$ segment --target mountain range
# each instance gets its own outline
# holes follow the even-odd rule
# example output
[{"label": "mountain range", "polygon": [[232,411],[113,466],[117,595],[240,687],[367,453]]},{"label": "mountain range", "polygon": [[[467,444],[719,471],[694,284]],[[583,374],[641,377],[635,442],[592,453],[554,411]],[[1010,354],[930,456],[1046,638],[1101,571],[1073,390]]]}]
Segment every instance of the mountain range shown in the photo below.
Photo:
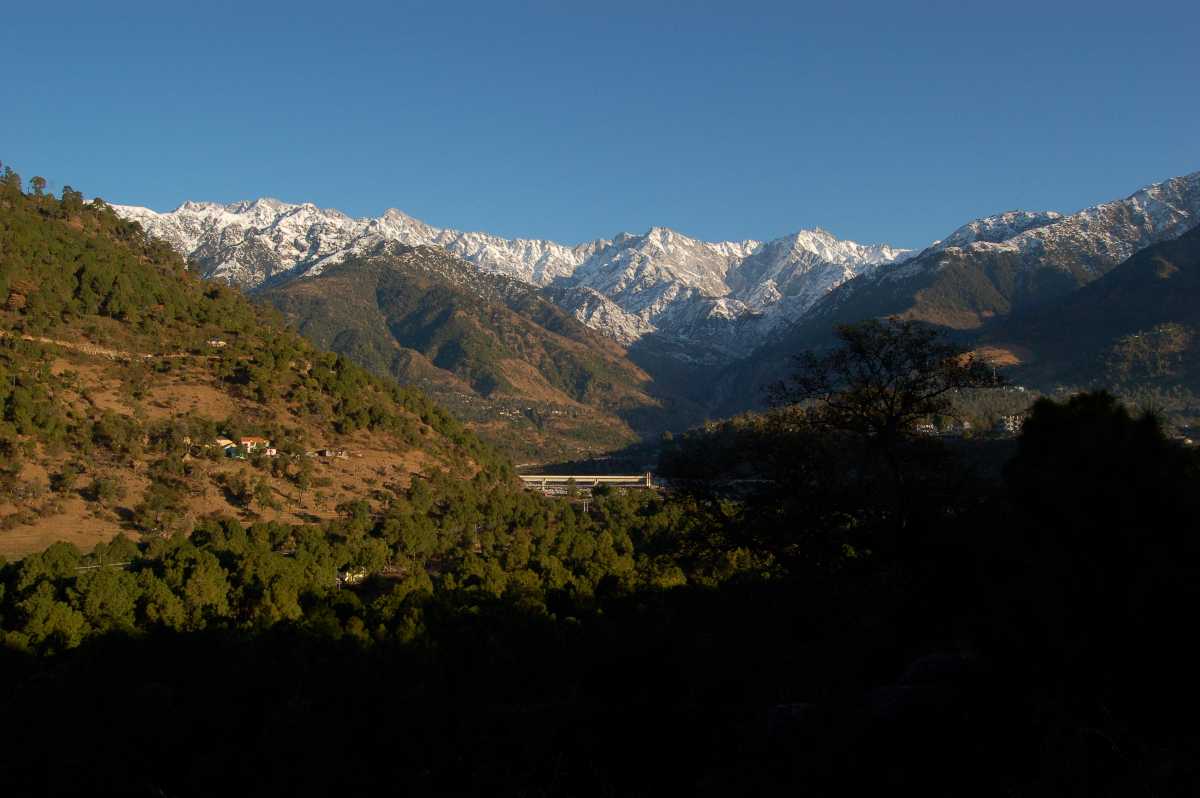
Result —
[{"label": "mountain range", "polygon": [[821,298],[804,317],[809,330],[869,317],[895,314],[958,329],[975,329],[988,319],[1063,296],[1097,278],[1145,247],[1183,235],[1200,221],[1200,171],[1148,186],[1124,199],[1102,203],[1065,216],[1054,212],[1014,212],[972,221],[896,268],[868,273]]},{"label": "mountain range", "polygon": [[347,258],[371,252],[384,243],[439,247],[483,270],[547,290],[557,303],[585,324],[626,346],[654,335],[690,361],[717,363],[749,352],[774,329],[794,321],[833,287],[878,267],[903,261],[911,252],[883,244],[866,245],[840,240],[824,230],[806,230],[772,241],[704,242],[660,226],[639,235],[627,233],[574,246],[543,240],[514,239],[433,227],[392,208],[377,218],[354,219],[338,211],[266,198],[230,204],[187,202],[167,214],[132,206],[113,206],[120,215],[134,220],[190,259],[202,274],[251,291],[282,277],[314,276]]},{"label": "mountain range", "polygon": [[[806,230],[771,241],[704,242],[663,227],[570,246],[543,240],[514,239],[433,227],[393,209],[376,218],[355,219],[336,211],[266,199],[228,204],[188,202],[167,214],[125,205],[114,209],[182,253],[199,273],[261,295],[324,344],[403,380],[463,388],[457,395],[496,400],[572,402],[609,415],[606,426],[642,435],[680,420],[737,412],[760,403],[764,386],[786,371],[791,354],[828,343],[836,325],[887,315],[923,320],[956,332],[965,342],[983,341],[1001,320],[1046,312],[1146,248],[1182,237],[1200,222],[1199,171],[1147,186],[1127,197],[1071,212],[1015,210],[971,221],[920,251],[841,240],[822,230]],[[574,374],[607,374],[583,391],[566,383],[553,363],[567,356]],[[377,278],[364,276],[361,286],[346,276],[366,268],[373,275],[388,271],[390,289],[367,294]],[[321,295],[359,295],[358,308],[375,308],[357,317]],[[394,284],[415,278],[428,294],[417,303]],[[1061,377],[1050,358],[1028,373],[1046,381]],[[529,346],[513,347],[510,332],[519,326]],[[461,353],[467,340],[475,355],[447,355],[450,339]],[[529,379],[514,379],[518,361]],[[478,346],[485,337],[504,346]],[[412,321],[422,302],[423,322]]]}]

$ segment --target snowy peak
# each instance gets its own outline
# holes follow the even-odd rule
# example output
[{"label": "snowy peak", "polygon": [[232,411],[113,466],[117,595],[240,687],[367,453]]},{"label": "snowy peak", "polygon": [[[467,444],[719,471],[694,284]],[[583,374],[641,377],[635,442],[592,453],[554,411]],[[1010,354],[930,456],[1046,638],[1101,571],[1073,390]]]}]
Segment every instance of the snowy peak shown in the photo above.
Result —
[{"label": "snowy peak", "polygon": [[569,279],[570,284],[590,287],[620,302],[622,298],[631,301],[648,292],[660,292],[666,286],[690,290],[709,297],[723,296],[730,291],[723,279],[733,266],[757,247],[757,242],[731,242],[711,243],[700,241],[664,227],[654,227],[643,235],[622,234],[609,246],[598,251],[579,266]]},{"label": "snowy peak", "polygon": [[852,241],[839,239],[832,234],[820,228],[809,229],[770,242],[768,246],[778,252],[784,247],[788,247],[788,255],[797,258],[805,258],[811,255],[824,261],[844,265],[876,265],[900,260],[911,251],[882,244],[862,245]]},{"label": "snowy peak", "polygon": [[846,281],[885,264],[899,263],[911,255],[910,251],[881,244],[864,245],[839,239],[822,229],[806,230],[766,243],[741,262],[728,279],[733,297],[745,302],[752,311],[763,313],[781,313],[789,318],[797,318],[823,296]]}]

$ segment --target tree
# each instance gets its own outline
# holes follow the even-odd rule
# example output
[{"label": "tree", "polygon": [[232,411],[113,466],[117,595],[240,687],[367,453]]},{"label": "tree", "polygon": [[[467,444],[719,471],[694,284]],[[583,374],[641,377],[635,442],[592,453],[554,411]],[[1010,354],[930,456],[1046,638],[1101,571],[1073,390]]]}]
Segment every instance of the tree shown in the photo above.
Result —
[{"label": "tree", "polygon": [[9,166],[3,166],[3,175],[0,175],[0,194],[9,198],[20,197],[22,183],[20,175],[12,170]]},{"label": "tree", "polygon": [[822,355],[809,351],[796,357],[796,371],[785,381],[774,384],[768,391],[773,404],[781,406],[812,402],[808,418],[825,428],[859,435],[884,452],[890,451],[914,433],[919,423],[934,415],[952,415],[952,397],[955,391],[997,387],[1004,382],[991,366],[972,355],[966,348],[946,340],[938,330],[919,322],[892,318],[839,326],[835,332],[842,346]]},{"label": "tree", "polygon": [[224,474],[220,478],[231,502],[241,507],[248,507],[254,496],[254,484],[249,480],[244,472],[240,471],[232,474]]},{"label": "tree", "polygon": [[68,185],[63,187],[61,200],[63,208],[68,214],[78,214],[82,212],[83,206],[83,195]]},{"label": "tree", "polygon": [[73,593],[75,609],[82,613],[92,627],[99,631],[114,629],[132,629],[136,626],[135,610],[139,595],[136,578],[126,571],[113,567],[100,567],[82,574],[77,580]]},{"label": "tree", "polygon": [[180,490],[162,482],[154,481],[145,493],[143,499],[134,510],[134,523],[145,532],[165,533],[180,519],[185,515],[187,507]]},{"label": "tree", "polygon": [[1200,543],[1195,532],[1200,506],[1200,455],[1168,439],[1154,414],[1133,415],[1109,392],[1094,392],[1074,395],[1064,402],[1038,399],[1023,427],[1015,457],[1005,466],[1004,477],[1015,513],[993,532],[988,554],[997,583],[987,590],[994,596],[996,625],[1016,660],[1039,663],[1041,678],[1054,677],[1063,696],[1064,712],[1082,714],[1071,721],[1084,727],[1102,716],[1140,717],[1156,730],[1188,727],[1194,717],[1195,703],[1180,698],[1193,693],[1195,658],[1185,655],[1187,636],[1180,633],[1180,616],[1200,601]]},{"label": "tree", "polygon": [[50,486],[52,490],[58,493],[65,494],[73,490],[76,482],[83,471],[83,467],[81,463],[77,462],[68,462],[63,466],[59,472],[50,477]]},{"label": "tree", "polygon": [[311,461],[306,458],[301,459],[299,469],[293,478],[293,480],[298,490],[298,502],[302,503],[305,495],[311,487],[312,483],[313,467]]},{"label": "tree", "polygon": [[77,646],[83,639],[87,630],[87,622],[83,615],[68,604],[58,599],[52,586],[47,582],[39,582],[29,596],[20,602],[17,606],[24,618],[22,632],[30,643],[44,651],[59,651]]},{"label": "tree", "polygon": [[253,488],[253,501],[258,505],[260,509],[278,509],[278,503],[274,501],[272,488],[265,478],[260,476],[255,482]]},{"label": "tree", "polygon": [[90,499],[104,506],[108,505],[123,498],[125,494],[124,488],[116,479],[109,477],[95,477],[87,490],[87,494]]},{"label": "tree", "polygon": [[46,178],[39,176],[33,176],[29,182],[31,193],[36,197],[40,197],[44,194],[47,183]]}]

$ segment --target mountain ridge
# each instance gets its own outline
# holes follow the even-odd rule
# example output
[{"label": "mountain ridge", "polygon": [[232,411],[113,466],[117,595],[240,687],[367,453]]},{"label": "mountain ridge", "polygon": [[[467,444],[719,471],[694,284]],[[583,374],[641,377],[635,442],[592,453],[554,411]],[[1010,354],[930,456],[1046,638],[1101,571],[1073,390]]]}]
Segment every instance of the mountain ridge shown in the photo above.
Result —
[{"label": "mountain ridge", "polygon": [[[1200,222],[1200,171],[1145,186],[1127,197],[1090,206],[1067,216],[1052,212],[1030,213],[1024,221],[1008,225],[1008,237],[996,233],[1006,227],[999,223],[1007,214],[977,220],[961,227],[947,239],[916,254],[898,268],[870,274],[831,291],[814,305],[806,321],[827,323],[857,313],[858,318],[892,313],[960,328],[978,327],[989,316],[1006,313],[1015,306],[1038,298],[1038,293],[1060,295],[1086,284],[1148,246],[1180,236]],[[941,319],[922,306],[922,299],[938,294],[938,275],[971,269],[987,278],[990,285],[976,287],[960,298],[961,316]],[[881,313],[843,312],[858,295],[891,284],[892,305]],[[982,235],[972,235],[972,224],[984,230]],[[907,307],[901,301],[906,297],[912,301]]]}]

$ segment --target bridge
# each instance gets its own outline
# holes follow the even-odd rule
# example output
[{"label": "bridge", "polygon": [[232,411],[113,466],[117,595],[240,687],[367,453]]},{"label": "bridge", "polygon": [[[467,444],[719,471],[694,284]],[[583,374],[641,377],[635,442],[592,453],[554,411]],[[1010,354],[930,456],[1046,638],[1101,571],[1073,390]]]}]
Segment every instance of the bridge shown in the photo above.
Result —
[{"label": "bridge", "polygon": [[603,485],[621,488],[655,489],[651,472],[635,475],[561,475],[543,474],[519,475],[526,490],[537,490],[547,495],[566,495],[572,487],[589,493],[593,488]]}]

